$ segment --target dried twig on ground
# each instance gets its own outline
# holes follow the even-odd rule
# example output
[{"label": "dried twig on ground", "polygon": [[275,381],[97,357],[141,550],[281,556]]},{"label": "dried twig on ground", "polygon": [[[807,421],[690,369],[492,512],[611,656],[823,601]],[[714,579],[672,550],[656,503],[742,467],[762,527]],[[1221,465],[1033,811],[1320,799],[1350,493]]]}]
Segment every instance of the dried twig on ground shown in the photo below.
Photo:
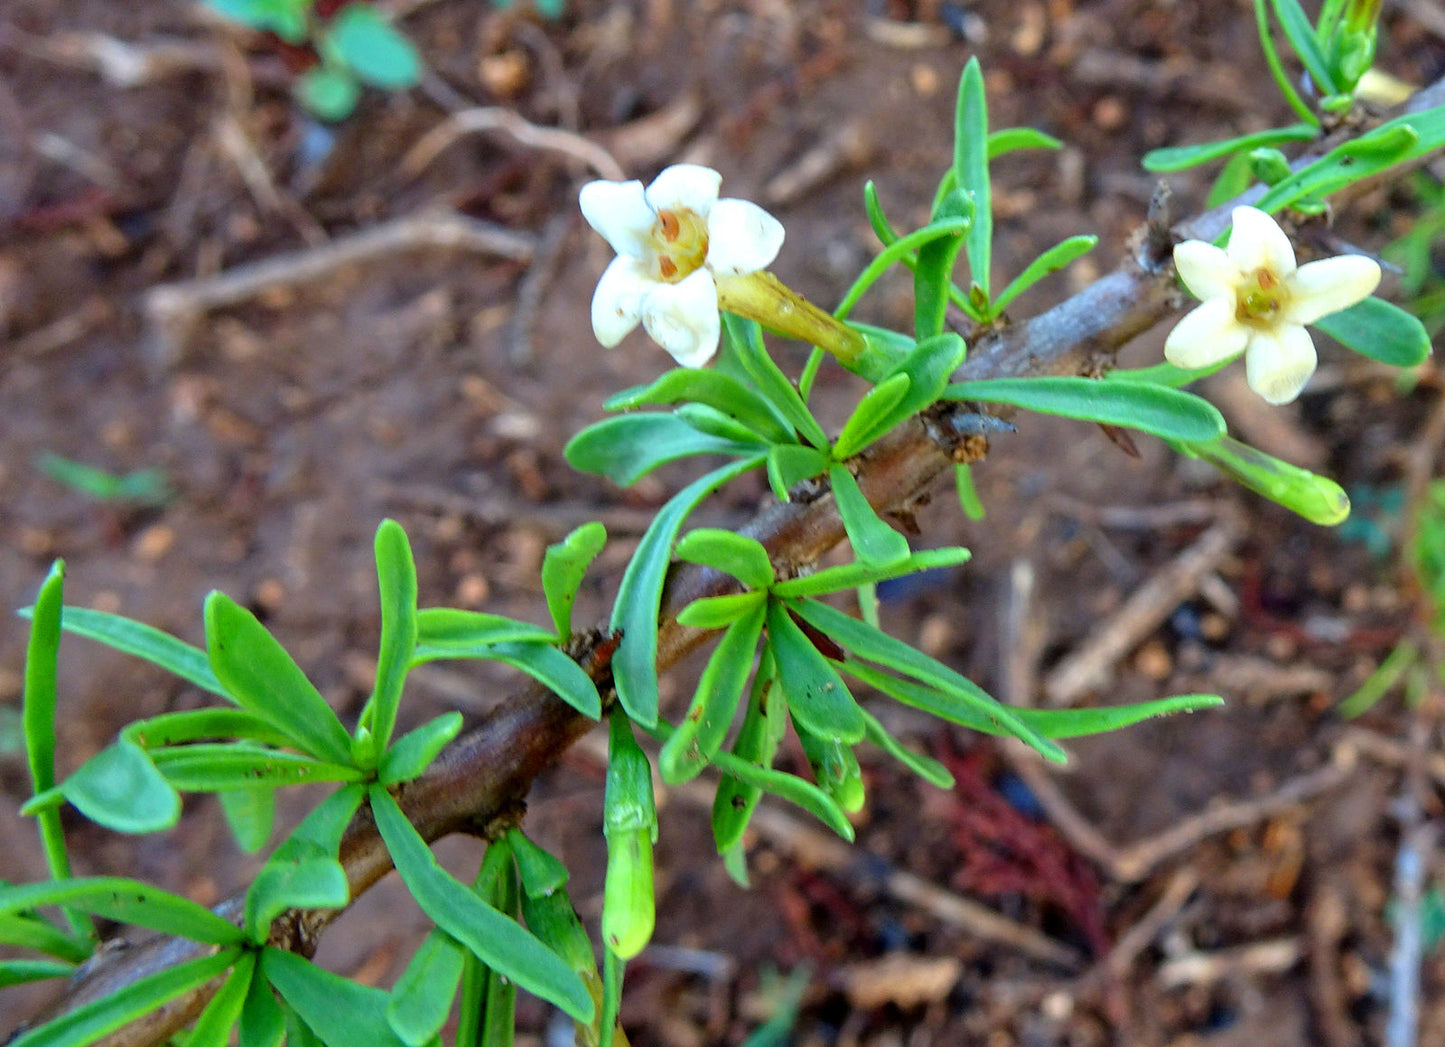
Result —
[{"label": "dried twig on ground", "polygon": [[1212,984],[1224,978],[1279,973],[1289,970],[1300,960],[1303,950],[1300,941],[1294,937],[1270,940],[1208,953],[1195,953],[1169,960],[1160,967],[1157,977],[1161,985],[1167,988]]},{"label": "dried twig on ground", "polygon": [[629,177],[616,159],[602,146],[574,132],[538,126],[527,121],[512,110],[500,107],[483,107],[455,113],[423,135],[404,157],[400,166],[402,177],[409,180],[416,177],[445,150],[466,135],[495,130],[502,130],[524,145],[562,153],[580,160],[602,177],[613,180],[625,180]]},{"label": "dried twig on ground", "polygon": [[237,305],[272,287],[303,283],[323,277],[343,266],[363,263],[394,252],[430,247],[470,250],[525,262],[532,258],[536,244],[532,237],[449,211],[431,210],[395,219],[330,241],[322,245],[240,266],[210,277],[157,286],[145,295],[144,308],[160,363],[174,365],[193,326],[211,310]]}]

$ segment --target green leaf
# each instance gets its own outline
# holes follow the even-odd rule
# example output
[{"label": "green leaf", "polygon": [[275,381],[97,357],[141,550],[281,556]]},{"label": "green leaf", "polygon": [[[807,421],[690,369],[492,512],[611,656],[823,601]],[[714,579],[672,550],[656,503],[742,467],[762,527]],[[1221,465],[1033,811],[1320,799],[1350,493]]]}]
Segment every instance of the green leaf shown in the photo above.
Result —
[{"label": "green leaf", "polygon": [[83,1047],[143,1016],[221,974],[239,957],[238,949],[226,949],[217,953],[160,970],[126,986],[125,991],[108,994],[92,1000],[44,1024],[28,1030],[9,1041],[6,1047]]},{"label": "green leaf", "polygon": [[970,465],[966,462],[956,462],[954,468],[955,486],[961,510],[967,519],[977,522],[985,519],[985,510],[974,483]]},{"label": "green leaf", "polygon": [[757,453],[756,445],[739,443],[703,434],[680,418],[669,414],[638,414],[606,419],[590,426],[572,438],[563,450],[565,458],[576,470],[605,476],[621,486],[629,486],[659,466],[686,457],[705,454],[736,456]]},{"label": "green leaf", "polygon": [[404,1047],[403,1042],[392,1031],[387,1020],[388,993],[363,985],[325,970],[293,953],[268,946],[262,953],[261,973],[321,1041],[329,1047]]},{"label": "green leaf", "polygon": [[747,591],[740,593],[700,598],[687,605],[677,616],[678,623],[691,628],[704,629],[721,629],[744,617],[754,609],[766,602],[767,594],[763,591]]},{"label": "green leaf", "polygon": [[1106,374],[1103,380],[1111,382],[1127,382],[1156,385],[1174,389],[1179,389],[1216,372],[1234,360],[1231,358],[1203,368],[1183,369],[1165,361],[1158,364],[1141,368],[1117,369]]},{"label": "green leaf", "polygon": [[794,725],[799,741],[820,788],[846,813],[855,813],[861,810],[865,801],[865,789],[863,784],[861,767],[851,746],[835,738],[819,738],[795,720]]},{"label": "green leaf", "polygon": [[1320,132],[1315,124],[1302,122],[1279,128],[1273,128],[1225,140],[1187,146],[1169,147],[1152,150],[1144,156],[1142,164],[1146,170],[1156,173],[1174,172],[1262,147],[1274,146],[1288,142],[1313,140]]},{"label": "green leaf", "polygon": [[491,646],[483,656],[513,666],[534,678],[583,715],[595,720],[601,716],[601,702],[596,685],[571,657],[551,646],[521,643],[500,643]]},{"label": "green leaf", "polygon": [[770,400],[730,375],[713,369],[677,368],[666,373],[649,385],[635,387],[613,395],[603,405],[609,411],[628,410],[647,405],[659,405],[692,402],[707,405],[730,417],[751,431],[754,439],[769,443],[793,443],[796,438],[787,416]]},{"label": "green leaf", "polygon": [[390,743],[407,672],[417,640],[417,577],[412,553],[405,531],[394,520],[386,519],[378,527],[374,542],[381,612],[381,632],[374,688],[360,718],[362,724],[369,727],[378,752],[384,751]]},{"label": "green leaf", "polygon": [[[571,617],[576,596],[588,568],[605,544],[606,530],[602,523],[593,521],[577,527],[562,541],[549,546],[546,551],[541,571],[541,578],[550,614],[559,640],[565,642],[570,638],[572,630]],[[709,374],[713,372],[685,368],[687,374]]]},{"label": "green leaf", "polygon": [[270,837],[274,825],[275,803],[275,789],[265,786],[226,790],[217,794],[226,820],[239,846],[247,853],[255,853],[265,846]]},{"label": "green leaf", "polygon": [[19,984],[55,978],[69,977],[76,969],[74,964],[45,960],[9,960],[0,962],[0,990]]},{"label": "green leaf", "polygon": [[845,465],[836,464],[829,468],[829,476],[839,513],[856,556],[860,560],[873,565],[885,566],[900,562],[910,554],[907,539],[881,520],[863,495],[856,480]]},{"label": "green leaf", "polygon": [[950,384],[944,394],[947,399],[1005,403],[1042,413],[1128,427],[1172,440],[1210,440],[1225,433],[1225,422],[1217,409],[1199,396],[1159,386],[1122,380],[1113,382],[1077,377],[1043,377],[976,381]]},{"label": "green leaf", "polygon": [[453,711],[437,717],[402,736],[383,756],[377,779],[384,785],[391,785],[410,780],[422,774],[443,748],[459,734],[464,720],[459,712]]},{"label": "green leaf", "polygon": [[864,710],[866,738],[926,781],[941,789],[951,789],[954,784],[954,777],[943,764],[931,758],[908,749],[895,739],[876,718]]},{"label": "green leaf", "polygon": [[[856,454],[909,418],[936,402],[943,394],[951,374],[963,361],[966,350],[963,340],[951,331],[918,342],[896,366],[892,375],[868,393],[847,422],[834,445],[833,457],[840,461]],[[896,394],[883,394],[883,390],[906,376],[908,383]]]},{"label": "green leaf", "polygon": [[691,779],[710,763],[719,750],[734,719],[752,664],[766,615],[765,601],[759,600],[747,615],[730,625],[711,655],[702,673],[687,715],[662,748],[659,755],[659,768],[665,782],[675,783]]},{"label": "green leaf", "polygon": [[331,708],[284,649],[250,612],[216,590],[206,598],[204,613],[209,657],[215,676],[241,706],[265,718],[294,739],[298,747],[322,759],[338,764],[349,763],[351,756],[350,738]]},{"label": "green leaf", "polygon": [[960,217],[952,219],[934,221],[927,226],[887,243],[883,249],[855,280],[834,311],[834,315],[840,319],[846,318],[858,301],[889,267],[895,264],[910,264],[914,253],[927,243],[941,237],[953,236],[971,229],[973,225],[973,217]]},{"label": "green leaf", "polygon": [[777,666],[778,680],[794,719],[820,738],[835,738],[850,744],[861,740],[866,730],[862,711],[833,667],[791,617],[783,604],[772,601],[767,610],[768,645]]},{"label": "green leaf", "polygon": [[844,564],[819,570],[813,573],[777,583],[771,590],[776,597],[791,597],[812,596],[854,589],[868,583],[874,583],[923,571],[950,567],[966,563],[971,557],[970,551],[960,547],[948,547],[934,550],[920,550],[895,563],[884,565],[861,563]]},{"label": "green leaf", "polygon": [[421,60],[411,42],[383,18],[380,9],[367,3],[355,2],[347,5],[331,20],[321,44],[323,50],[341,60],[364,82],[383,89],[398,90],[413,86],[420,81],[422,70]]},{"label": "green leaf", "polygon": [[417,652],[412,659],[417,662],[438,658],[463,657],[467,655],[440,653],[449,647],[463,649],[480,648],[506,642],[523,642],[551,644],[557,641],[557,635],[539,626],[499,615],[449,608],[428,608],[418,612]]},{"label": "green leaf", "polygon": [[766,466],[770,486],[779,501],[788,501],[790,489],[799,482],[815,477],[826,471],[830,461],[829,455],[815,448],[797,444],[776,444],[769,447]]},{"label": "green leaf", "polygon": [[[787,724],[787,702],[776,686],[776,666],[770,650],[764,646],[750,692],[744,718],[731,750],[732,756],[755,767],[770,768]],[[724,774],[718,785],[712,811],[712,825],[719,852],[724,854],[740,845],[743,835],[761,794],[761,789],[735,776]]]},{"label": "green leaf", "polygon": [[25,912],[40,907],[54,905],[90,912],[121,923],[134,925],[200,942],[232,946],[243,941],[242,933],[236,926],[195,902],[134,879],[115,877],[94,877],[0,887],[0,915]]},{"label": "green leaf", "polygon": [[1321,94],[1332,95],[1339,92],[1328,64],[1321,50],[1312,24],[1297,0],[1271,0],[1273,8],[1286,37],[1310,75]]},{"label": "green leaf", "polygon": [[674,415],[698,431],[710,436],[744,445],[756,444],[760,446],[766,445],[753,431],[727,414],[705,404],[685,403],[674,408]]},{"label": "green leaf", "polygon": [[298,99],[305,108],[321,120],[341,121],[353,112],[360,97],[360,83],[348,68],[331,64],[322,64],[307,70],[296,82],[294,89]]},{"label": "green leaf", "polygon": [[523,891],[529,898],[551,894],[564,886],[570,877],[564,863],[528,838],[517,828],[507,830],[506,837],[514,858]]},{"label": "green leaf", "polygon": [[173,787],[183,792],[211,792],[266,784],[273,787],[325,781],[347,782],[360,780],[365,773],[353,766],[322,761],[306,755],[268,749],[261,749],[242,744],[201,744],[153,750],[150,755],[156,767]]},{"label": "green leaf", "polygon": [[386,1018],[390,1028],[408,1047],[424,1047],[438,1036],[448,1016],[461,979],[466,952],[459,942],[439,929],[433,929],[423,941],[394,987],[386,1009]]},{"label": "green leaf", "polygon": [[[286,1034],[286,1017],[280,1004],[265,977],[253,977],[239,1020],[238,1035],[239,1047],[282,1047]],[[298,1041],[293,1041],[288,1047],[303,1047]]]},{"label": "green leaf", "polygon": [[350,784],[338,789],[316,806],[277,849],[271,860],[295,860],[317,856],[337,857],[342,835],[358,809],[365,794],[365,788],[358,784]]},{"label": "green leaf", "polygon": [[206,739],[246,739],[263,744],[280,746],[292,744],[289,735],[258,715],[239,708],[224,707],[195,709],[163,714],[129,724],[121,731],[121,737],[147,749]]},{"label": "green leaf", "polygon": [[1372,296],[1343,311],[1332,314],[1315,321],[1314,326],[1354,351],[1388,365],[1399,367],[1414,367],[1422,363],[1429,357],[1431,346],[1429,335],[1420,319],[1393,304]]},{"label": "green leaf", "polygon": [[981,289],[985,297],[989,296],[991,263],[992,217],[991,190],[988,166],[988,117],[984,80],[976,55],[967,64],[960,82],[955,118],[954,171],[959,189],[972,196],[976,213],[967,235],[966,252],[969,260],[972,282]]},{"label": "green leaf", "polygon": [[533,935],[483,901],[444,871],[390,795],[381,786],[372,786],[368,793],[377,826],[404,882],[423,911],[442,929],[453,936],[487,965],[543,999],[553,1003],[577,1020],[588,1022],[594,1014],[593,1001],[579,977]]},{"label": "green leaf", "polygon": [[722,467],[694,481],[667,502],[646,530],[622,578],[613,610],[611,629],[623,631],[623,638],[613,658],[612,667],[619,699],[630,717],[648,729],[657,723],[658,689],[656,670],[658,615],[660,611],[662,588],[668,570],[672,544],[684,520],[702,499],[742,473],[761,464],[762,456],[756,456]]},{"label": "green leaf", "polygon": [[257,29],[273,31],[284,40],[296,45],[304,40],[306,35],[306,6],[293,0],[207,0],[208,5],[228,17]]},{"label": "green leaf", "polygon": [[1056,150],[1062,147],[1061,141],[1039,130],[1028,127],[1017,127],[998,130],[988,134],[987,159],[992,160],[1009,152],[1026,149],[1043,149]]},{"label": "green leaf", "polygon": [[[920,340],[938,335],[943,332],[957,254],[965,247],[966,229],[957,234],[933,239],[919,247],[914,266],[915,335]],[[971,231],[976,214],[975,201],[971,194],[954,189],[941,198],[932,215],[932,223],[961,217],[969,219]]]},{"label": "green leaf", "polygon": [[90,758],[61,785],[61,791],[67,800],[89,819],[116,832],[139,834],[158,832],[174,827],[178,822],[181,808],[180,797],[140,747],[122,738]]},{"label": "green leaf", "polygon": [[1093,248],[1098,243],[1098,237],[1090,235],[1077,235],[1068,238],[1050,248],[1028,265],[1022,273],[1009,283],[993,302],[991,310],[994,315],[1000,315],[1017,296],[1044,277],[1064,268]]},{"label": "green leaf", "polygon": [[249,992],[257,964],[257,952],[244,952],[236,961],[230,975],[202,1012],[185,1041],[185,1047],[227,1047],[232,1029],[238,1022]]},{"label": "green leaf", "polygon": [[[139,657],[163,668],[203,689],[229,700],[233,700],[212,671],[205,652],[146,624],[106,612],[77,607],[64,607],[61,613],[61,628],[66,632],[99,642],[119,651]],[[23,617],[31,617],[33,607],[17,612]]]},{"label": "green leaf", "polygon": [[766,351],[759,324],[725,312],[722,316],[722,330],[734,357],[761,394],[806,442],[825,451],[830,446],[826,434],[803,401],[799,393]]},{"label": "green leaf", "polygon": [[[944,691],[993,720],[1009,728],[1010,732],[1036,749],[1047,758],[1060,762],[1067,758],[1061,749],[1040,735],[1020,719],[1017,710],[999,703],[973,682],[910,646],[829,606],[813,601],[791,601],[787,604],[806,621],[856,656],[890,668]],[[844,668],[852,672],[851,662],[844,662]]]},{"label": "green leaf", "polygon": [[777,796],[811,813],[842,838],[851,842],[854,838],[854,831],[844,812],[829,795],[817,786],[796,776],[769,768],[764,768],[725,752],[719,752],[714,759],[719,770],[753,787]]},{"label": "green leaf", "polygon": [[70,964],[80,964],[91,957],[96,943],[88,937],[63,931],[49,920],[37,914],[21,912],[0,915],[0,944],[42,952]]},{"label": "green leaf", "polygon": [[677,544],[673,553],[677,559],[710,567],[731,575],[753,590],[766,590],[774,581],[774,572],[768,552],[756,539],[721,529],[701,528],[689,532]]}]

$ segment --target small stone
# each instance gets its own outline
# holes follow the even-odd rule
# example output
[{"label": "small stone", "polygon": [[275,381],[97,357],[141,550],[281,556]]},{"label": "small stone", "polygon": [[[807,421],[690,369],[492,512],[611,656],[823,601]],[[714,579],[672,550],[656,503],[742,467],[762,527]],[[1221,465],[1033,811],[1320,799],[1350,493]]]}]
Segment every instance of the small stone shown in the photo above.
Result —
[{"label": "small stone", "polygon": [[1141,646],[1134,659],[1135,669],[1152,680],[1161,681],[1168,677],[1173,667],[1173,660],[1163,643],[1157,640],[1152,640]]},{"label": "small stone", "polygon": [[132,547],[134,555],[140,560],[151,563],[155,563],[164,557],[174,545],[176,534],[173,528],[164,524],[154,524],[141,531],[137,536]]}]

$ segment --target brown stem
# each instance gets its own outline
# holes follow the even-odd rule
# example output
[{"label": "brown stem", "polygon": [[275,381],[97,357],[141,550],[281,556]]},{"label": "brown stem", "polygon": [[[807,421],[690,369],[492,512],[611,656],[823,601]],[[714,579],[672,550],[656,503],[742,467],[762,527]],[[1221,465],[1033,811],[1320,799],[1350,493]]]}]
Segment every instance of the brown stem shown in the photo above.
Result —
[{"label": "brown stem", "polygon": [[[1135,256],[1085,290],[1039,316],[985,336],[973,348],[956,378],[965,379],[1091,373],[1108,366],[1114,353],[1135,336],[1170,316],[1183,304],[1169,263],[1170,235],[1157,229],[1147,233]],[[428,842],[457,831],[478,830],[522,803],[535,776],[595,724],[536,686],[513,697],[449,747],[425,774],[399,791],[400,804]],[[868,449],[857,461],[860,487],[879,511],[907,509],[963,451],[947,423],[950,407],[915,417]],[[830,493],[809,501],[797,500],[763,509],[744,532],[760,540],[783,570],[810,565],[845,536]],[[101,957],[39,1021],[47,1020],[167,967],[200,956],[210,947],[162,936]],[[696,597],[736,591],[733,578],[712,570],[679,564],[669,578],[660,626],[658,670],[665,671],[707,639],[707,633],[677,625],[675,614]],[[344,836],[340,854],[355,899],[393,867],[367,811],[362,810]],[[197,1015],[217,985],[214,981],[98,1042],[113,1047],[146,1047],[163,1041]],[[288,914],[273,926],[272,944],[308,953],[337,910],[310,910]],[[1226,227],[1232,205],[1250,200],[1250,195],[1173,228],[1171,237],[1212,239]],[[578,659],[603,689],[610,687],[608,643],[586,643]],[[1415,95],[1402,111],[1416,112],[1445,103],[1444,78]],[[234,897],[217,908],[231,919],[239,916],[240,900]],[[1343,136],[1321,144],[1327,148],[1345,140]]]}]

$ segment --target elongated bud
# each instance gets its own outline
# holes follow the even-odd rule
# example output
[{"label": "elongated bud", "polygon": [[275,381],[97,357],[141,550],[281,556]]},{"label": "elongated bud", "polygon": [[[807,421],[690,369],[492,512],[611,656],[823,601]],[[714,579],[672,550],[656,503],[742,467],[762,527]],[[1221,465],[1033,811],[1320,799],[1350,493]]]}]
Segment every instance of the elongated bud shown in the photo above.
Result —
[{"label": "elongated bud", "polygon": [[820,738],[799,727],[798,734],[805,753],[814,771],[818,785],[826,791],[845,812],[854,813],[863,807],[865,795],[860,766],[851,746],[835,738]]},{"label": "elongated bud", "polygon": [[608,846],[608,863],[605,877],[602,934],[609,949],[623,961],[637,955],[651,937],[655,920],[655,908],[652,848],[656,838],[657,824],[650,767],[647,758],[633,736],[630,722],[619,708],[611,713],[609,761],[604,798],[604,831]]}]

